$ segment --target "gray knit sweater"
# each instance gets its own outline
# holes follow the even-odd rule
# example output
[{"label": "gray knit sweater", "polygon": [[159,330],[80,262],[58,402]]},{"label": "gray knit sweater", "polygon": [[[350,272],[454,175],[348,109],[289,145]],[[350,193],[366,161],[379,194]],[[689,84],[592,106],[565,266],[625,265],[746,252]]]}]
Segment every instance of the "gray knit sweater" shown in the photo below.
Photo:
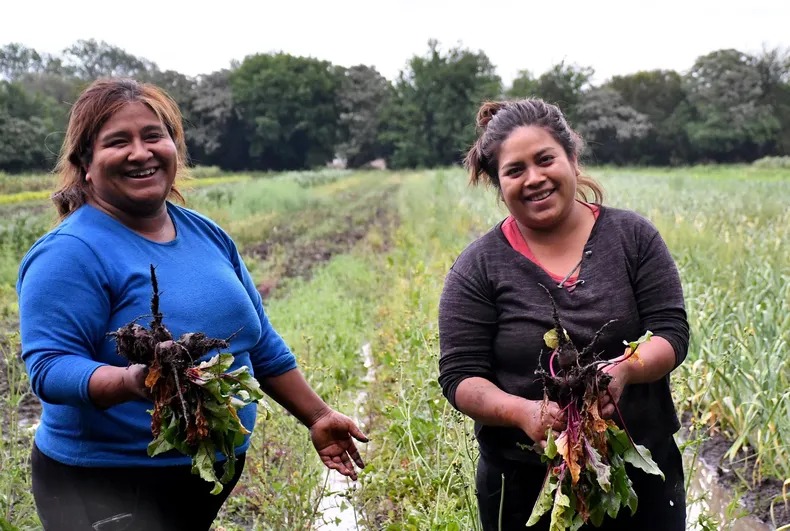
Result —
[{"label": "gray knit sweater", "polygon": [[[475,376],[486,378],[508,393],[531,399],[542,399],[542,386],[535,376],[537,367],[547,368],[549,352],[543,341],[543,334],[553,326],[550,300],[539,284],[549,288],[557,304],[563,325],[579,350],[588,344],[597,330],[610,319],[617,320],[605,330],[598,349],[604,359],[624,353],[623,340],[635,340],[648,330],[668,341],[674,348],[677,366],[684,360],[688,348],[689,332],[680,280],[676,266],[655,226],[636,213],[602,206],[586,246],[578,278],[582,281],[572,290],[558,287],[545,271],[510,246],[502,232],[500,223],[465,249],[447,274],[439,309],[440,351],[439,380],[445,396],[455,407],[455,392],[462,379]],[[679,427],[668,376],[656,382],[626,386],[619,404],[627,428],[636,441],[649,447],[676,432]],[[531,444],[529,438],[519,429],[478,425],[475,430],[482,452],[488,456],[538,463],[537,454],[520,449],[517,443]]]}]

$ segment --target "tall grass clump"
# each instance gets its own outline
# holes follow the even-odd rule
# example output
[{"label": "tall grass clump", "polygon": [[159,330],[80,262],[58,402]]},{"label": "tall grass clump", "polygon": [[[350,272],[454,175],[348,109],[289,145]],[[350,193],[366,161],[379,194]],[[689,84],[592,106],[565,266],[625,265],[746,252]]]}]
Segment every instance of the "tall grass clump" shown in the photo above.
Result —
[{"label": "tall grass clump", "polygon": [[18,337],[14,335],[3,335],[0,341],[0,460],[3,472],[0,478],[0,529],[21,530],[41,529],[37,518],[31,488],[30,464],[29,460],[32,442],[32,433],[28,420],[20,414],[24,400],[30,395],[29,385],[22,361],[18,356]]},{"label": "tall grass clump", "polygon": [[757,465],[746,482],[754,486],[765,476],[782,479],[790,478],[790,360],[786,354],[790,346],[790,255],[790,189],[788,175],[781,180],[770,170],[745,176],[725,167],[720,171],[692,172],[689,178],[680,173],[667,177],[660,177],[648,171],[611,172],[601,176],[614,204],[632,208],[647,215],[660,229],[679,265],[685,292],[692,336],[688,359],[673,375],[677,400],[682,410],[691,414],[693,421],[701,421],[714,433],[723,434],[731,443],[727,458],[737,462],[750,460]]}]

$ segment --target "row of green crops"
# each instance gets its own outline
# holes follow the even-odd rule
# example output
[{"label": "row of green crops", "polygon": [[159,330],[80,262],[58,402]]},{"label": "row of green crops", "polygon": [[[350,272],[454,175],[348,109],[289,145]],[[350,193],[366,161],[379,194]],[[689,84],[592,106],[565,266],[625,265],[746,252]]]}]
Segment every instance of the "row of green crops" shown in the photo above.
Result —
[{"label": "row of green crops", "polygon": [[[688,360],[672,375],[677,405],[695,431],[691,443],[700,443],[713,433],[722,433],[733,443],[727,457],[739,462],[748,459],[757,465],[743,487],[755,486],[762,477],[790,478],[790,362],[787,355],[790,338],[790,220],[788,175],[729,167],[680,170],[593,170],[607,191],[607,204],[635,210],[649,217],[660,229],[678,263],[683,281],[692,333]],[[435,311],[443,277],[459,250],[506,214],[491,191],[468,189],[461,171],[422,173],[403,187],[400,200],[402,224],[387,274],[393,285],[381,311],[390,326],[382,328],[377,349],[379,376],[376,399],[370,402],[379,421],[377,462],[367,475],[361,502],[378,525],[394,529],[429,529],[474,528],[472,473],[474,450],[469,450],[469,424],[459,430],[460,419],[446,404],[436,383],[438,351]]]},{"label": "row of green crops", "polygon": [[[349,251],[317,266],[309,279],[295,279],[266,304],[271,319],[292,346],[308,378],[328,401],[349,413],[360,392],[365,392],[364,408],[358,415],[372,441],[363,452],[369,464],[356,486],[354,497],[360,523],[369,529],[477,529],[473,482],[476,450],[470,423],[447,404],[437,384],[438,356],[437,303],[445,273],[460,250],[506,215],[492,191],[468,188],[463,172],[456,169],[404,174],[381,172],[293,174],[222,184],[188,191],[189,205],[219,221],[246,250],[280,236],[291,226],[301,245],[324,239],[349,222],[359,224],[367,202],[394,208],[400,223],[393,235],[380,233],[391,229],[375,227]],[[607,191],[607,204],[637,210],[657,224],[680,268],[692,330],[689,358],[672,376],[678,406],[697,430],[697,441],[717,430],[733,442],[729,457],[758,463],[747,483],[753,486],[761,477],[790,478],[790,369],[787,355],[790,336],[790,195],[789,176],[776,169],[756,170],[750,167],[702,167],[683,169],[593,169]],[[225,507],[220,525],[224,529],[305,529],[320,519],[318,503],[326,487],[326,476],[311,448],[305,430],[273,404],[274,415],[259,426],[242,486]],[[20,254],[52,221],[45,211],[11,209],[0,224],[0,285],[9,320],[15,318],[13,283]],[[23,526],[32,519],[29,492],[11,489],[5,476],[0,479],[0,499],[14,500],[24,513],[16,521]],[[3,458],[24,486],[24,450]],[[371,343],[373,382],[367,382],[359,351],[365,343]],[[244,252],[256,278],[271,271],[271,266]],[[275,254],[286,256],[290,247],[286,240]]]}]

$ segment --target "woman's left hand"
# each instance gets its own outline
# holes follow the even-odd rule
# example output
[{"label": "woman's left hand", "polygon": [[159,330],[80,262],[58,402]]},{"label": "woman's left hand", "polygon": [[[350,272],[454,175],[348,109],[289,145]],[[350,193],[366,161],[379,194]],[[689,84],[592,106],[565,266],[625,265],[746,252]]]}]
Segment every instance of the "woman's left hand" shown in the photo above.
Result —
[{"label": "woman's left hand", "polygon": [[629,384],[630,366],[632,360],[627,360],[628,354],[627,353],[608,361],[619,362],[614,364],[606,366],[603,371],[609,374],[612,378],[607,391],[604,391],[599,398],[599,406],[602,418],[610,418],[614,416],[616,410],[615,406],[619,401],[625,386]]},{"label": "woman's left hand", "polygon": [[365,466],[353,439],[363,442],[368,442],[367,438],[350,418],[330,408],[326,413],[319,417],[309,428],[312,442],[324,464],[329,468],[337,471],[353,480],[357,480],[357,474],[352,461],[361,469]]}]

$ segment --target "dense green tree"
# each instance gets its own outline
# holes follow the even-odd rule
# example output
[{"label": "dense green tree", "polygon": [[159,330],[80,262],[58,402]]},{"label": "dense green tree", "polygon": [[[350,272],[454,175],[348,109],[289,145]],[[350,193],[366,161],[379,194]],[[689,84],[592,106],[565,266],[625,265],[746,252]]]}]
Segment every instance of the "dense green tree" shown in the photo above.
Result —
[{"label": "dense green tree", "polygon": [[597,163],[615,163],[619,164],[627,162],[637,142],[645,137],[651,128],[647,115],[638,112],[626,103],[618,92],[611,88],[595,88],[585,93],[577,105],[577,130],[585,139],[590,157]]},{"label": "dense green tree", "polygon": [[394,87],[394,96],[384,116],[386,127],[383,137],[389,145],[392,153],[391,164],[396,167],[425,167],[455,164],[461,160],[464,151],[474,139],[474,116],[481,103],[488,99],[501,97],[502,90],[501,81],[488,57],[481,51],[472,51],[459,47],[452,48],[445,53],[440,52],[438,41],[430,41],[428,53],[423,56],[414,56],[399,77]]},{"label": "dense green tree", "polygon": [[338,117],[337,94],[341,80],[341,71],[327,61],[279,53],[248,56],[232,73],[230,78],[234,103],[238,109],[249,145],[248,167],[253,169],[272,170],[316,167],[332,160],[336,143],[336,128]]},{"label": "dense green tree", "polygon": [[693,113],[686,127],[691,145],[702,160],[729,161],[749,161],[768,153],[781,126],[771,106],[765,103],[761,76],[754,57],[733,49],[719,50],[698,58],[685,80],[688,97]]},{"label": "dense green tree", "polygon": [[783,155],[790,155],[790,49],[773,48],[775,49],[765,49],[757,59],[756,66],[760,75],[762,91],[761,104],[770,106],[779,123],[779,130],[775,138],[775,144],[776,154]]},{"label": "dense green tree", "polygon": [[559,106],[563,111],[568,120],[574,125],[577,121],[577,107],[583,96],[584,92],[591,88],[591,81],[594,71],[591,67],[582,66],[560,62],[539,76],[536,82],[534,95]]},{"label": "dense green tree", "polygon": [[28,94],[20,84],[7,81],[0,81],[0,171],[17,172],[36,170],[47,170],[51,168],[57,155],[57,145],[54,150],[47,147],[47,137],[53,128],[46,102],[36,96]]},{"label": "dense green tree", "polygon": [[614,77],[603,86],[616,90],[621,96],[624,102],[638,112],[647,116],[651,125],[651,129],[644,138],[632,144],[629,156],[630,161],[644,164],[667,165],[681,162],[689,156],[689,145],[686,133],[684,116],[689,112],[682,76],[675,71],[667,70],[642,71],[628,75]]},{"label": "dense green tree", "polygon": [[[485,53],[457,47],[442,51],[436,41],[429,41],[426,54],[412,57],[393,84],[387,81],[374,68],[360,65],[347,69],[318,59],[279,54],[253,55],[225,70],[193,78],[171,70],[163,71],[153,62],[105,42],[83,39],[56,55],[45,54],[15,42],[0,47],[0,171],[50,170],[63,137],[69,107],[82,89],[99,76],[128,76],[163,87],[178,103],[184,116],[191,162],[234,170],[312,168],[340,156],[353,168],[383,155],[391,167],[431,167],[458,163],[475,136],[473,126],[476,111],[483,100],[503,97],[501,82]],[[595,161],[634,164],[685,164],[703,161],[749,161],[764,155],[790,155],[790,50],[777,48],[752,56],[736,50],[721,50],[699,57],[686,76],[664,69],[614,77],[599,87],[592,86],[593,69],[563,62],[537,76],[528,70],[521,70],[503,96],[510,98],[539,97],[560,105],[573,126],[585,135]]]},{"label": "dense green tree", "polygon": [[538,80],[535,78],[529,70],[520,70],[512,82],[510,87],[506,92],[506,97],[509,99],[521,99],[531,97],[537,97],[539,90]]},{"label": "dense green tree", "polygon": [[103,77],[121,77],[142,78],[149,72],[157,70],[156,64],[146,59],[136,57],[120,48],[102,41],[97,41],[93,39],[79,41],[64,50],[62,54],[62,69],[82,79],[91,81]]},{"label": "dense green tree", "polygon": [[215,165],[223,168],[236,170],[250,167],[249,161],[250,157],[249,141],[234,102],[230,82],[231,70],[221,70],[211,74],[197,77],[193,89],[192,112],[191,118],[186,124],[186,135],[192,161],[196,164],[205,165]]},{"label": "dense green tree", "polygon": [[27,47],[19,43],[10,43],[0,47],[0,78],[9,81],[14,81],[26,74],[34,72],[40,72],[45,69],[46,57],[42,57],[36,50]]},{"label": "dense green tree", "polygon": [[357,65],[344,71],[338,94],[339,119],[338,123],[339,141],[336,150],[337,155],[346,160],[348,167],[358,167],[385,154],[385,148],[380,139],[380,122],[383,114],[383,110],[388,103],[391,96],[391,84],[375,68],[363,65]]}]

